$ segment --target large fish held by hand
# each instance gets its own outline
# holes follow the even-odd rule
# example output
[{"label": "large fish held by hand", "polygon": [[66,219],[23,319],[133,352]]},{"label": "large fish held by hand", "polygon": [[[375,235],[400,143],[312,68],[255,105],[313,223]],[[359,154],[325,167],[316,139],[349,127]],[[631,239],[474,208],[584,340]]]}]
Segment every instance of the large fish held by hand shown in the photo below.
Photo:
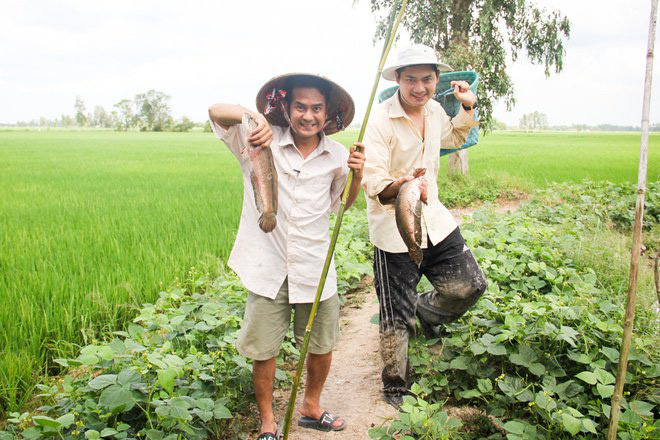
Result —
[{"label": "large fish held by hand", "polygon": [[422,228],[421,223],[422,207],[422,203],[427,204],[427,196],[426,181],[424,177],[426,168],[417,168],[413,173],[413,179],[407,182],[402,185],[396,199],[395,206],[395,215],[397,227],[402,238],[408,248],[408,252],[413,261],[420,267],[423,257],[423,253],[421,248],[422,238]]},{"label": "large fish held by hand", "polygon": [[[250,163],[250,177],[252,185],[257,209],[260,214],[259,223],[259,227],[266,233],[270,232],[277,226],[278,191],[278,181],[277,172],[274,163],[272,153],[269,147],[256,146],[246,141],[246,146],[242,154],[248,158]],[[257,121],[246,113],[243,115],[242,126],[244,133],[249,133],[257,127]]]}]

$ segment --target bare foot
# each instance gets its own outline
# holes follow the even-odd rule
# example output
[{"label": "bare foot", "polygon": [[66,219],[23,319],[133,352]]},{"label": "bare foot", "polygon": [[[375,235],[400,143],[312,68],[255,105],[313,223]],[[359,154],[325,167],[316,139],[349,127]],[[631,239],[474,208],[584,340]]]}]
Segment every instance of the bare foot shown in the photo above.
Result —
[{"label": "bare foot", "polygon": [[268,422],[262,422],[260,431],[260,435],[266,433],[271,433],[275,434],[277,430],[277,424],[273,421],[275,420],[272,420]]}]

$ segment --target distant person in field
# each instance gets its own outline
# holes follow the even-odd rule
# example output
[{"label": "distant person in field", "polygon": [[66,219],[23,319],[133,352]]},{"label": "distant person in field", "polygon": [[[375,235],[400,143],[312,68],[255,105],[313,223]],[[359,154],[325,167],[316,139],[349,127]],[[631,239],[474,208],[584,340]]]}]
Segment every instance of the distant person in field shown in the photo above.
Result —
[{"label": "distant person in field", "polygon": [[[384,70],[382,77],[399,83],[399,89],[392,97],[380,104],[371,116],[364,141],[369,150],[365,166],[363,185],[366,192],[370,239],[374,246],[374,283],[380,305],[380,350],[384,365],[382,374],[384,399],[397,408],[402,402],[402,396],[408,392],[410,369],[407,353],[409,335],[415,335],[417,316],[427,338],[441,337],[443,324],[456,320],[472,306],[486,289],[485,277],[464,241],[457,224],[446,207],[439,201],[437,184],[440,149],[463,145],[470,129],[477,124],[472,118],[477,99],[465,81],[451,81],[455,97],[462,105],[460,112],[451,120],[440,104],[432,99],[438,83],[440,72],[452,69],[439,61],[433,49],[422,45],[415,45],[400,51],[396,64]],[[411,179],[415,168],[426,168],[427,205],[423,205],[421,222],[423,258],[419,267],[412,259],[396,225],[394,205],[401,186]],[[434,288],[418,296],[416,289],[422,275],[426,276]]]},{"label": "distant person in field", "polygon": [[[350,154],[341,144],[326,136],[341,130],[351,122],[354,114],[354,102],[345,90],[333,82],[320,76],[303,74],[288,74],[271,79],[262,87],[257,96],[258,113],[237,105],[215,104],[209,108],[211,126],[216,136],[224,142],[239,161],[244,175],[243,207],[238,232],[228,263],[249,291],[243,323],[236,345],[241,354],[253,360],[253,379],[261,421],[261,433],[257,440],[275,440],[279,434],[272,407],[276,357],[289,328],[291,311],[295,309],[294,328],[296,342],[301,345],[329,244],[329,215],[338,210],[349,168],[355,173],[348,195],[347,208],[354,202],[360,188],[365,158],[363,153],[351,147]],[[320,404],[320,396],[331,365],[332,351],[339,337],[339,304],[335,266],[331,263],[311,335],[307,360],[307,379],[299,426],[326,431],[338,431],[346,428],[345,420],[324,410]],[[245,112],[258,122],[246,141],[270,148],[278,175],[279,208],[276,216],[277,226],[268,234],[258,227],[259,214],[255,203],[248,162],[240,153],[246,144],[240,133],[240,125]]]}]

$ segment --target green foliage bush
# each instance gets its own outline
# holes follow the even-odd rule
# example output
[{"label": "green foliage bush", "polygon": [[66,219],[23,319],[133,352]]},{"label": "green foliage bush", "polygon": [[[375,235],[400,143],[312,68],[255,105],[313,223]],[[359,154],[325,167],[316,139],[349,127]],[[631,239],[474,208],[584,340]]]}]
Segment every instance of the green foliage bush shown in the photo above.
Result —
[{"label": "green foliage bush", "polygon": [[[0,440],[17,438],[36,439],[51,437],[66,439],[127,439],[146,438],[152,440],[223,438],[237,436],[244,428],[238,415],[247,413],[253,399],[250,364],[234,348],[244,309],[245,291],[235,275],[227,272],[215,280],[192,269],[186,282],[161,293],[157,303],[144,305],[126,331],[116,331],[106,340],[83,347],[76,359],[57,359],[69,372],[62,379],[38,386],[42,393],[38,397],[43,403],[36,412],[11,413],[6,431],[0,431]],[[366,213],[355,209],[345,216],[346,233],[340,236],[337,249],[342,258],[336,263],[341,293],[357,286],[362,277],[371,270],[367,263],[371,250],[365,243]],[[299,355],[290,338],[285,342],[281,356],[286,358]],[[278,369],[275,376],[278,381],[289,381],[289,375]]]},{"label": "green foliage bush", "polygon": [[[584,181],[580,184],[554,183],[544,190],[539,190],[538,202],[542,202],[546,209],[537,206],[536,217],[554,223],[562,222],[570,218],[590,220],[595,217],[605,223],[613,225],[620,230],[625,231],[632,229],[635,217],[636,191],[636,186],[628,183],[621,183]],[[648,230],[660,222],[660,181],[654,181],[647,184],[644,208],[644,229]]]},{"label": "green foliage bush", "polygon": [[[456,418],[451,418],[442,408],[441,403],[430,403],[421,397],[411,396],[404,396],[399,414],[399,418],[390,425],[372,429],[369,433],[370,438],[380,440],[392,440],[396,439],[407,440],[421,439],[430,440],[447,440],[455,437],[458,433],[458,429],[462,426],[462,422]],[[420,391],[413,386],[413,392]]]},{"label": "green foliage bush", "polygon": [[[356,288],[365,275],[373,276],[373,268],[372,261],[373,255],[372,246],[368,239],[368,223],[365,210],[354,209],[348,211],[343,217],[341,229],[335,248],[334,259],[336,265],[338,289],[341,292],[346,292]],[[335,216],[331,220],[331,234],[335,223]]]},{"label": "green foliage bush", "polygon": [[438,180],[439,199],[449,208],[464,207],[480,203],[494,203],[499,199],[508,200],[512,200],[520,197],[527,189],[526,185],[509,176],[486,175],[477,178],[464,176],[460,174],[453,174],[449,176],[441,175]]},{"label": "green foliage bush", "polygon": [[12,413],[10,430],[1,438],[9,438],[21,432],[22,438],[31,439],[53,436],[61,438],[147,438],[152,439],[175,438],[203,438],[231,427],[229,407],[236,411],[247,408],[251,378],[248,363],[239,356],[232,344],[236,337],[244,300],[244,293],[236,279],[228,275],[212,281],[193,272],[186,285],[161,292],[157,303],[145,305],[126,331],[115,332],[112,339],[83,347],[76,359],[57,359],[58,364],[71,368],[60,384],[38,385],[42,392],[39,396],[44,403],[34,415]]}]

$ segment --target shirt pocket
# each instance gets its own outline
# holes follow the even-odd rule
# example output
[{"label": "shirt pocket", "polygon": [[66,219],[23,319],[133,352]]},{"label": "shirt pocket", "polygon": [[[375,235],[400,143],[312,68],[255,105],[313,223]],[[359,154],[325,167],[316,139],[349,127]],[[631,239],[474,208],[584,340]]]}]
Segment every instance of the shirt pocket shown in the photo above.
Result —
[{"label": "shirt pocket", "polygon": [[323,214],[330,209],[331,199],[331,194],[332,176],[323,175],[325,176],[312,176],[303,180],[299,180],[296,186],[295,197],[296,203],[301,211],[310,215],[314,214],[319,215]]}]

